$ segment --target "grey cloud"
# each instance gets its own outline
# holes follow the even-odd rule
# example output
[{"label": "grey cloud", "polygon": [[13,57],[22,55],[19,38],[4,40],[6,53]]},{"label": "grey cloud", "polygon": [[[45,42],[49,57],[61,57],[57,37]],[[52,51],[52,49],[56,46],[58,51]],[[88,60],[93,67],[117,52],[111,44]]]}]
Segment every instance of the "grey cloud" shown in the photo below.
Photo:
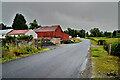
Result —
[{"label": "grey cloud", "polygon": [[28,24],[34,20],[35,19],[37,19],[38,23],[44,25],[59,24],[61,25],[63,29],[67,29],[67,27],[69,27],[77,29],[86,29],[87,31],[91,29],[91,28],[98,27],[102,30],[104,30],[113,31],[113,30],[118,28],[118,6],[117,2],[111,2],[113,3],[108,2],[104,3],[106,2],[72,2],[73,3],[67,2],[50,2],[52,3],[46,2],[47,3],[41,2],[19,2],[15,3],[11,2],[3,2],[3,4],[2,8],[3,14],[2,18],[4,23],[8,25],[11,25],[16,13],[22,13],[25,17],[27,21]]},{"label": "grey cloud", "polygon": [[118,2],[120,0],[0,0],[3,2]]},{"label": "grey cloud", "polygon": [[[2,21],[2,3],[0,1],[0,24]],[[1,27],[0,26],[0,28],[1,28]]]}]

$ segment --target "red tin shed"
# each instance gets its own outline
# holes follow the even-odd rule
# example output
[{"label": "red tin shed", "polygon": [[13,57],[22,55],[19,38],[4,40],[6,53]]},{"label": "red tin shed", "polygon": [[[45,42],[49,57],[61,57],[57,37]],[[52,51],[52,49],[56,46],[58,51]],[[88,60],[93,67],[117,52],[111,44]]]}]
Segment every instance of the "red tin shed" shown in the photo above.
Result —
[{"label": "red tin shed", "polygon": [[38,35],[38,38],[43,37],[55,38],[53,37],[57,38],[61,38],[61,40],[69,40],[69,35],[64,33],[63,32],[60,26],[61,25],[54,25],[52,26],[46,26],[37,28],[35,31]]}]

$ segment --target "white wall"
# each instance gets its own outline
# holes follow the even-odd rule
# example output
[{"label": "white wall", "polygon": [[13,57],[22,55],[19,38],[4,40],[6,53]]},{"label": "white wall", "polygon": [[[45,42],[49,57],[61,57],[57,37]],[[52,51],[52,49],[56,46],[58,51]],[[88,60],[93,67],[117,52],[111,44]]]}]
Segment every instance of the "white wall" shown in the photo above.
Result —
[{"label": "white wall", "polygon": [[15,36],[16,37],[19,35],[11,35],[13,38]]},{"label": "white wall", "polygon": [[36,34],[33,30],[29,30],[29,31],[24,34],[26,35],[30,35],[28,36],[32,35],[34,39],[37,39],[37,32]]},{"label": "white wall", "polygon": [[0,35],[0,39],[5,38],[5,35],[1,36],[3,35]]}]

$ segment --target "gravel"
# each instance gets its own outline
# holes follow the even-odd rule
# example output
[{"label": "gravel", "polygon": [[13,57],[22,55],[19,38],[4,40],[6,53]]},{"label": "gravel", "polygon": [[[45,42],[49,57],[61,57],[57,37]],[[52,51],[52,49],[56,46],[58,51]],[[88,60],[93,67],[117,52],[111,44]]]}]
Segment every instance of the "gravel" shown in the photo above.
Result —
[{"label": "gravel", "polygon": [[[88,51],[87,59],[88,59],[85,70],[80,73],[80,78],[91,78],[92,76],[92,60],[90,50]],[[91,45],[91,48],[90,49],[93,47]]]}]

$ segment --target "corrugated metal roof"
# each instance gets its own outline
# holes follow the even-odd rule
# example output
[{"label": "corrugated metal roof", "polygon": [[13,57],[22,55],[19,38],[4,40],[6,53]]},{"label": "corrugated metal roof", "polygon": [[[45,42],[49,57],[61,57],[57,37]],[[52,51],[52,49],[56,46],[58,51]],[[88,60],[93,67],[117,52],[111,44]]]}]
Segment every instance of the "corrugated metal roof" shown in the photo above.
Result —
[{"label": "corrugated metal roof", "polygon": [[52,32],[56,30],[57,28],[58,26],[59,28],[59,25],[56,25],[52,26],[48,26],[40,27],[33,31],[38,32]]},{"label": "corrugated metal roof", "polygon": [[29,29],[27,30],[14,30],[7,34],[10,34],[8,35],[20,34],[24,34],[29,31]]},{"label": "corrugated metal roof", "polygon": [[0,30],[0,35],[4,34],[2,35],[4,35],[8,33],[14,29],[6,29],[4,30]]}]

